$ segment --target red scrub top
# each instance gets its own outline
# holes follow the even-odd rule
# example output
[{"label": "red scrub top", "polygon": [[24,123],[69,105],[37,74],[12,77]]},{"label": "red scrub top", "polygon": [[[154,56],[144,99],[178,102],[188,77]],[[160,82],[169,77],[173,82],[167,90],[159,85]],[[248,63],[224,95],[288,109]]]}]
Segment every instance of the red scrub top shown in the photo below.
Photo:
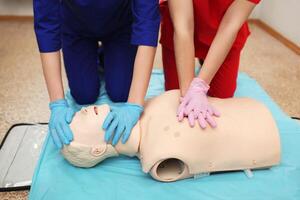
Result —
[{"label": "red scrub top", "polygon": [[[220,23],[223,17],[227,10],[234,1],[234,0],[193,0],[194,8],[194,21],[195,27],[194,32],[195,47],[196,57],[202,57],[207,54],[208,49],[212,42],[217,32]],[[167,4],[167,2],[162,2],[160,6],[162,17],[161,37],[160,42],[163,46],[169,48],[173,50],[173,28]],[[233,45],[233,48],[242,49],[250,33],[247,23],[244,23],[241,28]],[[259,0],[247,0],[257,4],[261,1]],[[206,46],[208,48],[202,48]]]}]

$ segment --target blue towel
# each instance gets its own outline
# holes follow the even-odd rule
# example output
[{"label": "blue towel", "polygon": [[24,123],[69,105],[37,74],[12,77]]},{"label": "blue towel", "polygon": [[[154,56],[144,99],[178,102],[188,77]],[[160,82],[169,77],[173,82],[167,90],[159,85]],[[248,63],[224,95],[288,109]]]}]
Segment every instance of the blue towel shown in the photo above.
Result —
[{"label": "blue towel", "polygon": [[[289,118],[266,93],[259,85],[256,81],[245,74],[241,73],[238,78],[238,87],[236,92],[236,96],[242,96],[254,98],[264,103],[271,111],[279,127],[282,147],[282,160],[280,165],[270,169],[254,171],[254,178],[248,179],[243,172],[231,172],[215,174],[207,177],[196,179],[189,179],[171,183],[163,183],[155,181],[149,175],[142,173],[138,158],[129,158],[124,156],[108,159],[93,168],[85,169],[74,167],[67,163],[55,148],[54,144],[48,135],[46,140],[34,175],[29,199],[34,200],[38,200],[42,199],[49,200],[81,200],[85,199],[92,200],[96,199],[111,200],[121,199],[122,200],[131,200],[135,199],[150,200],[156,199],[171,200],[181,199],[197,200],[201,199],[210,200],[218,199],[227,200],[231,200],[235,199],[240,200],[264,200],[268,199],[277,200],[300,200],[300,127],[299,123]],[[164,81],[162,71],[156,69],[152,75],[147,97],[152,97],[158,95],[164,91]],[[108,101],[104,91],[99,99],[97,103],[101,104]],[[70,104],[76,107],[70,95],[66,95]]]}]

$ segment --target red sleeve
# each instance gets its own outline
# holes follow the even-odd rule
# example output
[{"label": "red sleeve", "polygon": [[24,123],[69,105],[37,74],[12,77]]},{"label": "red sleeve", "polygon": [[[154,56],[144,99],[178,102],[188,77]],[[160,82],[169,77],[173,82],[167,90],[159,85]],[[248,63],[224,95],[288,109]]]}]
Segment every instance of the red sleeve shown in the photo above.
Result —
[{"label": "red sleeve", "polygon": [[260,3],[261,0],[247,0],[249,1],[256,4]]}]

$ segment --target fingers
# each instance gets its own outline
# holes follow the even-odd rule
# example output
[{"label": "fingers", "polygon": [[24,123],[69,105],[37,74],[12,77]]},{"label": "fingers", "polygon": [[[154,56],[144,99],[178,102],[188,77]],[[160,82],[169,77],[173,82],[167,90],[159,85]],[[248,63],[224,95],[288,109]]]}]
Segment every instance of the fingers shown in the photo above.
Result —
[{"label": "fingers", "polygon": [[209,106],[207,110],[206,116],[206,120],[210,125],[210,126],[214,128],[217,127],[217,123],[216,122],[213,118],[213,116],[219,117],[220,116],[220,112],[212,106]]},{"label": "fingers", "polygon": [[219,117],[221,116],[221,113],[216,109],[212,106],[211,108],[214,116]]},{"label": "fingers", "polygon": [[62,125],[63,131],[64,133],[69,142],[71,142],[73,139],[73,134],[71,130],[69,125],[67,124],[63,126]]},{"label": "fingers", "polygon": [[194,111],[194,107],[196,107],[190,103],[190,104],[187,105],[184,110],[184,113],[187,117],[189,114],[190,113]]},{"label": "fingers", "polygon": [[213,128],[217,127],[217,124],[213,116],[219,117],[220,116],[220,112],[212,106],[208,104],[204,106],[202,106],[198,104],[196,105],[191,102],[186,98],[184,98],[179,106],[177,113],[177,117],[180,122],[186,117],[188,118],[189,124],[193,128],[195,124],[195,120],[197,120],[199,125],[203,129],[207,127],[207,123],[208,124]]},{"label": "fingers", "polygon": [[183,119],[185,115],[185,109],[187,108],[185,108],[188,104],[188,100],[189,99],[185,98],[180,97],[180,102],[181,102],[178,108],[177,113],[177,117],[179,122],[181,122]]},{"label": "fingers", "polygon": [[188,118],[189,124],[191,127],[194,127],[195,123],[195,119],[194,112],[192,111],[188,114]]},{"label": "fingers", "polygon": [[108,128],[112,121],[114,117],[113,113],[111,112],[109,112],[109,113],[105,119],[103,124],[102,127],[105,131],[107,128]]},{"label": "fingers", "polygon": [[207,109],[207,113],[212,116],[213,115],[213,111],[211,106],[210,105]]},{"label": "fingers", "polygon": [[181,122],[183,120],[184,116],[184,111],[183,107],[179,107],[177,113],[178,122],[179,120]]},{"label": "fingers", "polygon": [[118,120],[116,119],[114,119],[110,124],[108,128],[106,129],[105,136],[105,141],[108,142],[112,137],[116,128],[117,128],[118,124]]},{"label": "fingers", "polygon": [[180,104],[184,106],[186,106],[188,104],[189,100],[190,99],[186,98],[182,97],[184,98],[180,98]]},{"label": "fingers", "polygon": [[70,142],[67,138],[63,128],[63,125],[61,124],[59,124],[56,126],[56,130],[58,135],[60,139],[63,143],[64,144],[69,144]]},{"label": "fingers", "polygon": [[211,116],[208,112],[206,115],[206,120],[210,125],[212,128],[215,128],[217,125],[215,121],[212,116],[212,114]]},{"label": "fingers", "polygon": [[124,132],[122,139],[122,143],[125,144],[129,138],[130,135],[132,130],[132,127],[127,127]]},{"label": "fingers", "polygon": [[76,113],[72,110],[74,109],[69,108],[66,114],[66,119],[67,123],[71,123],[72,120],[75,114]]},{"label": "fingers", "polygon": [[112,141],[112,145],[115,146],[118,142],[125,129],[125,126],[123,126],[119,124],[117,128]]},{"label": "fingers", "polygon": [[199,113],[199,115],[197,117],[198,122],[200,127],[203,129],[207,128],[206,127],[206,123],[207,124],[205,119],[202,113],[203,112]]},{"label": "fingers", "polygon": [[196,110],[195,112],[193,109],[189,112],[186,112],[188,111],[182,109],[182,110],[179,111],[178,118],[179,121],[182,121],[185,116],[187,116],[189,122],[189,126],[194,127],[195,123],[196,118],[197,120],[199,125],[202,129],[206,129],[208,123],[212,128],[218,127],[216,122],[213,118],[214,114],[214,112],[212,109],[208,109],[203,111]]},{"label": "fingers", "polygon": [[51,136],[52,139],[55,145],[58,149],[61,149],[62,147],[62,143],[55,129],[53,128],[54,129],[49,129]]}]

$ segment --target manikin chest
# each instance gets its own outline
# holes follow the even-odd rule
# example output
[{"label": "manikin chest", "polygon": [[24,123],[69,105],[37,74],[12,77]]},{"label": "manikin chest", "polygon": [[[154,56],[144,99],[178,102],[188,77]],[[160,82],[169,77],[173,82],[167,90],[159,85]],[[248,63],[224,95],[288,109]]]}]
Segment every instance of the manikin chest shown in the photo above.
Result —
[{"label": "manikin chest", "polygon": [[140,154],[143,171],[151,174],[154,178],[164,181],[172,181],[192,176],[196,174],[210,172],[238,170],[262,168],[270,167],[279,163],[280,157],[280,145],[278,131],[274,120],[268,109],[262,104],[254,100],[247,98],[243,98],[225,99],[221,101],[213,98],[209,99],[212,104],[221,111],[221,117],[216,119],[218,126],[214,129],[209,127],[202,129],[197,125],[193,128],[189,127],[188,121],[178,122],[176,116],[176,110],[178,103],[173,99],[178,99],[179,95],[179,91],[170,91],[148,102],[141,121],[141,133]]}]

